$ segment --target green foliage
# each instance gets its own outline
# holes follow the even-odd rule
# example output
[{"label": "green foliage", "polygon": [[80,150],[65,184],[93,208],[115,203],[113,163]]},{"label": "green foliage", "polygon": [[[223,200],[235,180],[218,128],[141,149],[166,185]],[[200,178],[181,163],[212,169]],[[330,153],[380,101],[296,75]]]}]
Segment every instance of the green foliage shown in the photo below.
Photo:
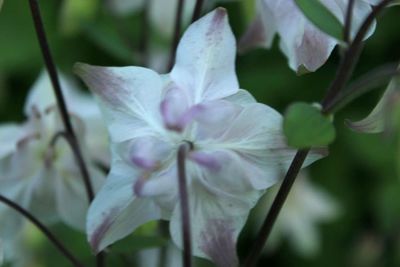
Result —
[{"label": "green foliage", "polygon": [[82,24],[93,20],[95,16],[98,9],[99,1],[97,0],[87,0],[83,1],[79,0],[64,0],[62,8],[61,22],[61,31],[66,35],[72,35],[78,33],[79,30],[81,30],[81,26]]},{"label": "green foliage", "polygon": [[339,40],[343,40],[343,28],[339,20],[318,0],[294,0],[298,6],[302,11],[307,18],[316,26],[321,30],[331,36]]},{"label": "green foliage", "polygon": [[320,110],[316,107],[305,103],[295,103],[289,107],[285,115],[283,126],[285,135],[290,146],[301,149],[329,145],[335,138],[335,130],[331,120],[327,117],[321,114]]}]

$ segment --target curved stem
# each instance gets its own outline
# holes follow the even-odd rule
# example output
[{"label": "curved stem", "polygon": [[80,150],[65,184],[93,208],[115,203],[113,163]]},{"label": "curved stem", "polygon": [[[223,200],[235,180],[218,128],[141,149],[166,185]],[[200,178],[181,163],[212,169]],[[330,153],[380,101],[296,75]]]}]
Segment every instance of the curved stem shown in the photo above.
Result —
[{"label": "curved stem", "polygon": [[[64,135],[69,142],[74,155],[82,177],[89,203],[91,203],[94,198],[94,193],[89,174],[86,164],[72,125],[60,84],[57,72],[48,43],[43,23],[38,1],[36,0],[29,0],[29,4],[38,40],[46,67],[51,80],[62,120],[65,128],[65,133]],[[105,255],[104,253],[100,253],[96,256],[97,266],[100,267],[104,267]]]},{"label": "curved stem", "polygon": [[89,174],[80,149],[71,121],[69,117],[68,112],[65,101],[60,84],[57,72],[51,53],[48,43],[40,11],[39,5],[37,0],[29,0],[30,8],[36,32],[45,64],[51,80],[62,120],[65,128],[66,133],[71,140],[70,144],[73,145],[73,151],[82,175],[83,180],[88,197],[89,203],[93,200],[94,194],[92,186],[90,181]]},{"label": "curved stem", "polygon": [[349,0],[348,6],[347,7],[345,20],[344,29],[343,36],[344,34],[344,40],[346,43],[350,43],[351,38],[351,34],[352,20],[354,6],[355,0]]},{"label": "curved stem", "polygon": [[328,89],[326,96],[321,102],[323,109],[324,114],[331,104],[332,100],[336,98],[339,93],[343,88],[350,78],[355,66],[358,61],[363,45],[363,40],[371,25],[374,20],[381,11],[389,4],[395,0],[382,0],[377,6],[373,7],[372,11],[367,17],[364,21],[356,35],[353,41],[346,52],[341,62],[337,72],[335,78]]},{"label": "curved stem", "polygon": [[263,224],[255,242],[249,255],[246,259],[244,265],[245,267],[249,267],[256,266],[256,263],[261,253],[265,243],[267,240],[275,222],[279,214],[297,176],[310,150],[299,150],[296,154],[291,164],[280,188],[274,200],[266,218]]},{"label": "curved stem", "polygon": [[[250,253],[248,257],[246,258],[244,266],[249,267],[255,266],[264,245],[272,229],[278,215],[305,160],[309,151],[310,150],[298,150],[291,164],[277,195],[274,200]],[[382,10],[386,6],[395,0],[384,0],[376,6],[365,20],[356,35],[356,36],[346,52],[336,74],[335,78],[328,89],[326,95],[322,101],[322,113],[327,113],[327,108],[342,90],[352,74],[355,66],[358,61],[359,56],[362,49],[362,43],[363,39],[374,19]]]},{"label": "curved stem", "polygon": [[182,222],[183,250],[183,267],[192,267],[191,260],[191,232],[190,221],[189,202],[187,189],[186,168],[185,163],[187,154],[191,147],[189,143],[184,143],[179,147],[177,156],[179,193]]},{"label": "curved stem", "polygon": [[172,69],[175,59],[176,51],[179,41],[181,29],[183,12],[184,4],[185,0],[178,0],[177,11],[176,10],[175,22],[174,31],[173,42],[171,48],[169,61],[167,70],[171,70]]},{"label": "curved stem", "polygon": [[35,217],[30,213],[22,207],[4,196],[0,195],[0,201],[18,212],[26,218],[36,226],[53,244],[71,263],[74,266],[78,267],[82,267],[85,266],[81,263],[73,255],[55,236],[50,230]]},{"label": "curved stem", "polygon": [[192,22],[193,22],[199,19],[201,14],[202,9],[204,0],[197,0],[196,3],[193,14],[192,18]]}]

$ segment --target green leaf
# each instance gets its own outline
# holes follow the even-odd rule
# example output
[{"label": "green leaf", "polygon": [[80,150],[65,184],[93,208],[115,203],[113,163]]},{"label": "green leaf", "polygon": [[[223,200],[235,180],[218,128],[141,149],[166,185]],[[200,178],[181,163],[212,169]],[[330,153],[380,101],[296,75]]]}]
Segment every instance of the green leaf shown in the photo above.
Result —
[{"label": "green leaf", "polygon": [[339,40],[343,40],[343,27],[339,20],[318,0],[295,0],[296,3],[301,10],[308,19],[317,27],[324,32],[333,37]]},{"label": "green leaf", "polygon": [[283,126],[284,133],[287,138],[287,141],[290,146],[301,149],[329,145],[335,138],[335,130],[330,118],[327,117],[321,114],[320,110],[316,107],[305,103],[293,103],[288,109],[285,116]]},{"label": "green leaf", "polygon": [[3,4],[3,0],[0,0],[0,11],[1,9]]}]

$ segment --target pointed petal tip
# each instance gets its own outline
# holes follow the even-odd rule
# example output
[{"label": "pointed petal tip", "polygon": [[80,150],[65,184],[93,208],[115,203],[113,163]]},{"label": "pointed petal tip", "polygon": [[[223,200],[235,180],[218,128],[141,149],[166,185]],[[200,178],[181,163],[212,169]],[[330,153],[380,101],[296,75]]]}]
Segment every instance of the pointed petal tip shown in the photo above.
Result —
[{"label": "pointed petal tip", "polygon": [[94,254],[100,253],[105,247],[103,243],[102,245],[102,241],[104,237],[109,229],[111,225],[111,219],[108,215],[99,226],[98,225],[94,231],[88,235],[89,241],[90,246]]}]

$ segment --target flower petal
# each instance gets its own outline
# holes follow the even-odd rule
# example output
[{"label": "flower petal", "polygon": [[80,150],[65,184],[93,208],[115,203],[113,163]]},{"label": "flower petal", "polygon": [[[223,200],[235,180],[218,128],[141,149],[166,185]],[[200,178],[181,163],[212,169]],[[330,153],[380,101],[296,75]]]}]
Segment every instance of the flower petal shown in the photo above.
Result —
[{"label": "flower petal", "polygon": [[160,106],[162,116],[164,121],[165,127],[171,130],[182,131],[184,126],[182,120],[185,113],[189,107],[189,96],[186,94],[187,92],[181,88],[177,87],[176,83],[171,82],[164,91],[166,91]]},{"label": "flower petal", "polygon": [[163,82],[161,76],[151,70],[139,67],[97,67],[78,63],[75,67],[75,71],[85,82],[88,86],[98,97],[107,123],[112,142],[121,142],[132,138],[139,135],[144,135],[151,128],[159,131],[163,131],[162,122],[160,117],[159,106],[163,86]]},{"label": "flower petal", "polygon": [[22,127],[16,124],[3,124],[0,128],[0,159],[1,159],[14,152],[17,148],[17,144],[19,140],[23,138],[24,132]]},{"label": "flower petal", "polygon": [[188,93],[194,101],[193,105],[199,103],[205,100],[212,100],[222,98],[233,94],[237,92],[239,87],[235,71],[235,58],[236,50],[235,39],[229,25],[225,9],[219,8],[194,23],[190,26],[183,36],[177,50],[176,63],[171,73],[172,80],[181,88],[188,91]]},{"label": "flower petal", "polygon": [[[255,204],[259,197],[259,193],[255,191],[247,192],[236,197],[217,190],[210,190],[197,182],[193,179],[194,182],[189,190],[189,204],[191,227],[191,231],[193,243],[193,255],[203,257],[213,260],[219,266],[237,266],[236,245],[236,241],[239,233],[246,221],[249,211]],[[177,204],[172,216],[170,226],[171,236],[176,245],[182,249],[182,242],[180,205]],[[193,170],[192,175],[204,176],[199,169]]]},{"label": "flower petal", "polygon": [[[73,172],[69,171],[60,172],[60,176],[57,180],[56,189],[55,193],[57,198],[56,202],[57,204],[57,210],[60,217],[66,224],[76,229],[83,231],[85,230],[85,226],[87,211],[89,206],[86,191],[81,179],[80,178],[80,173],[77,169]],[[90,168],[90,177],[94,191],[97,192],[105,180],[105,175],[101,171],[94,168]]]},{"label": "flower petal", "polygon": [[89,209],[86,228],[89,241],[94,251],[99,252],[109,245],[133,232],[139,226],[149,221],[159,219],[160,217],[160,210],[149,199],[143,198],[136,198],[132,192],[132,186],[136,180],[135,176],[138,176],[137,171],[126,164],[121,159],[114,162],[105,184],[96,196]]},{"label": "flower petal", "polygon": [[[240,110],[235,117],[228,120],[223,120],[218,123],[230,125],[221,131],[220,128],[206,127],[207,131],[202,133],[201,138],[196,144],[200,149],[207,148],[207,150],[223,152],[225,156],[220,159],[227,168],[224,172],[228,171],[235,177],[239,176],[244,177],[249,180],[254,189],[264,189],[269,187],[273,184],[285,173],[294,157],[296,151],[288,147],[282,129],[282,117],[278,112],[267,106],[259,103],[255,103],[242,107],[238,107]],[[322,157],[320,151],[316,150],[311,153],[306,162],[305,166]],[[228,179],[222,175],[219,179]],[[203,128],[201,123],[198,128]],[[230,151],[234,151],[233,155]],[[224,162],[223,158],[227,158]]]}]

